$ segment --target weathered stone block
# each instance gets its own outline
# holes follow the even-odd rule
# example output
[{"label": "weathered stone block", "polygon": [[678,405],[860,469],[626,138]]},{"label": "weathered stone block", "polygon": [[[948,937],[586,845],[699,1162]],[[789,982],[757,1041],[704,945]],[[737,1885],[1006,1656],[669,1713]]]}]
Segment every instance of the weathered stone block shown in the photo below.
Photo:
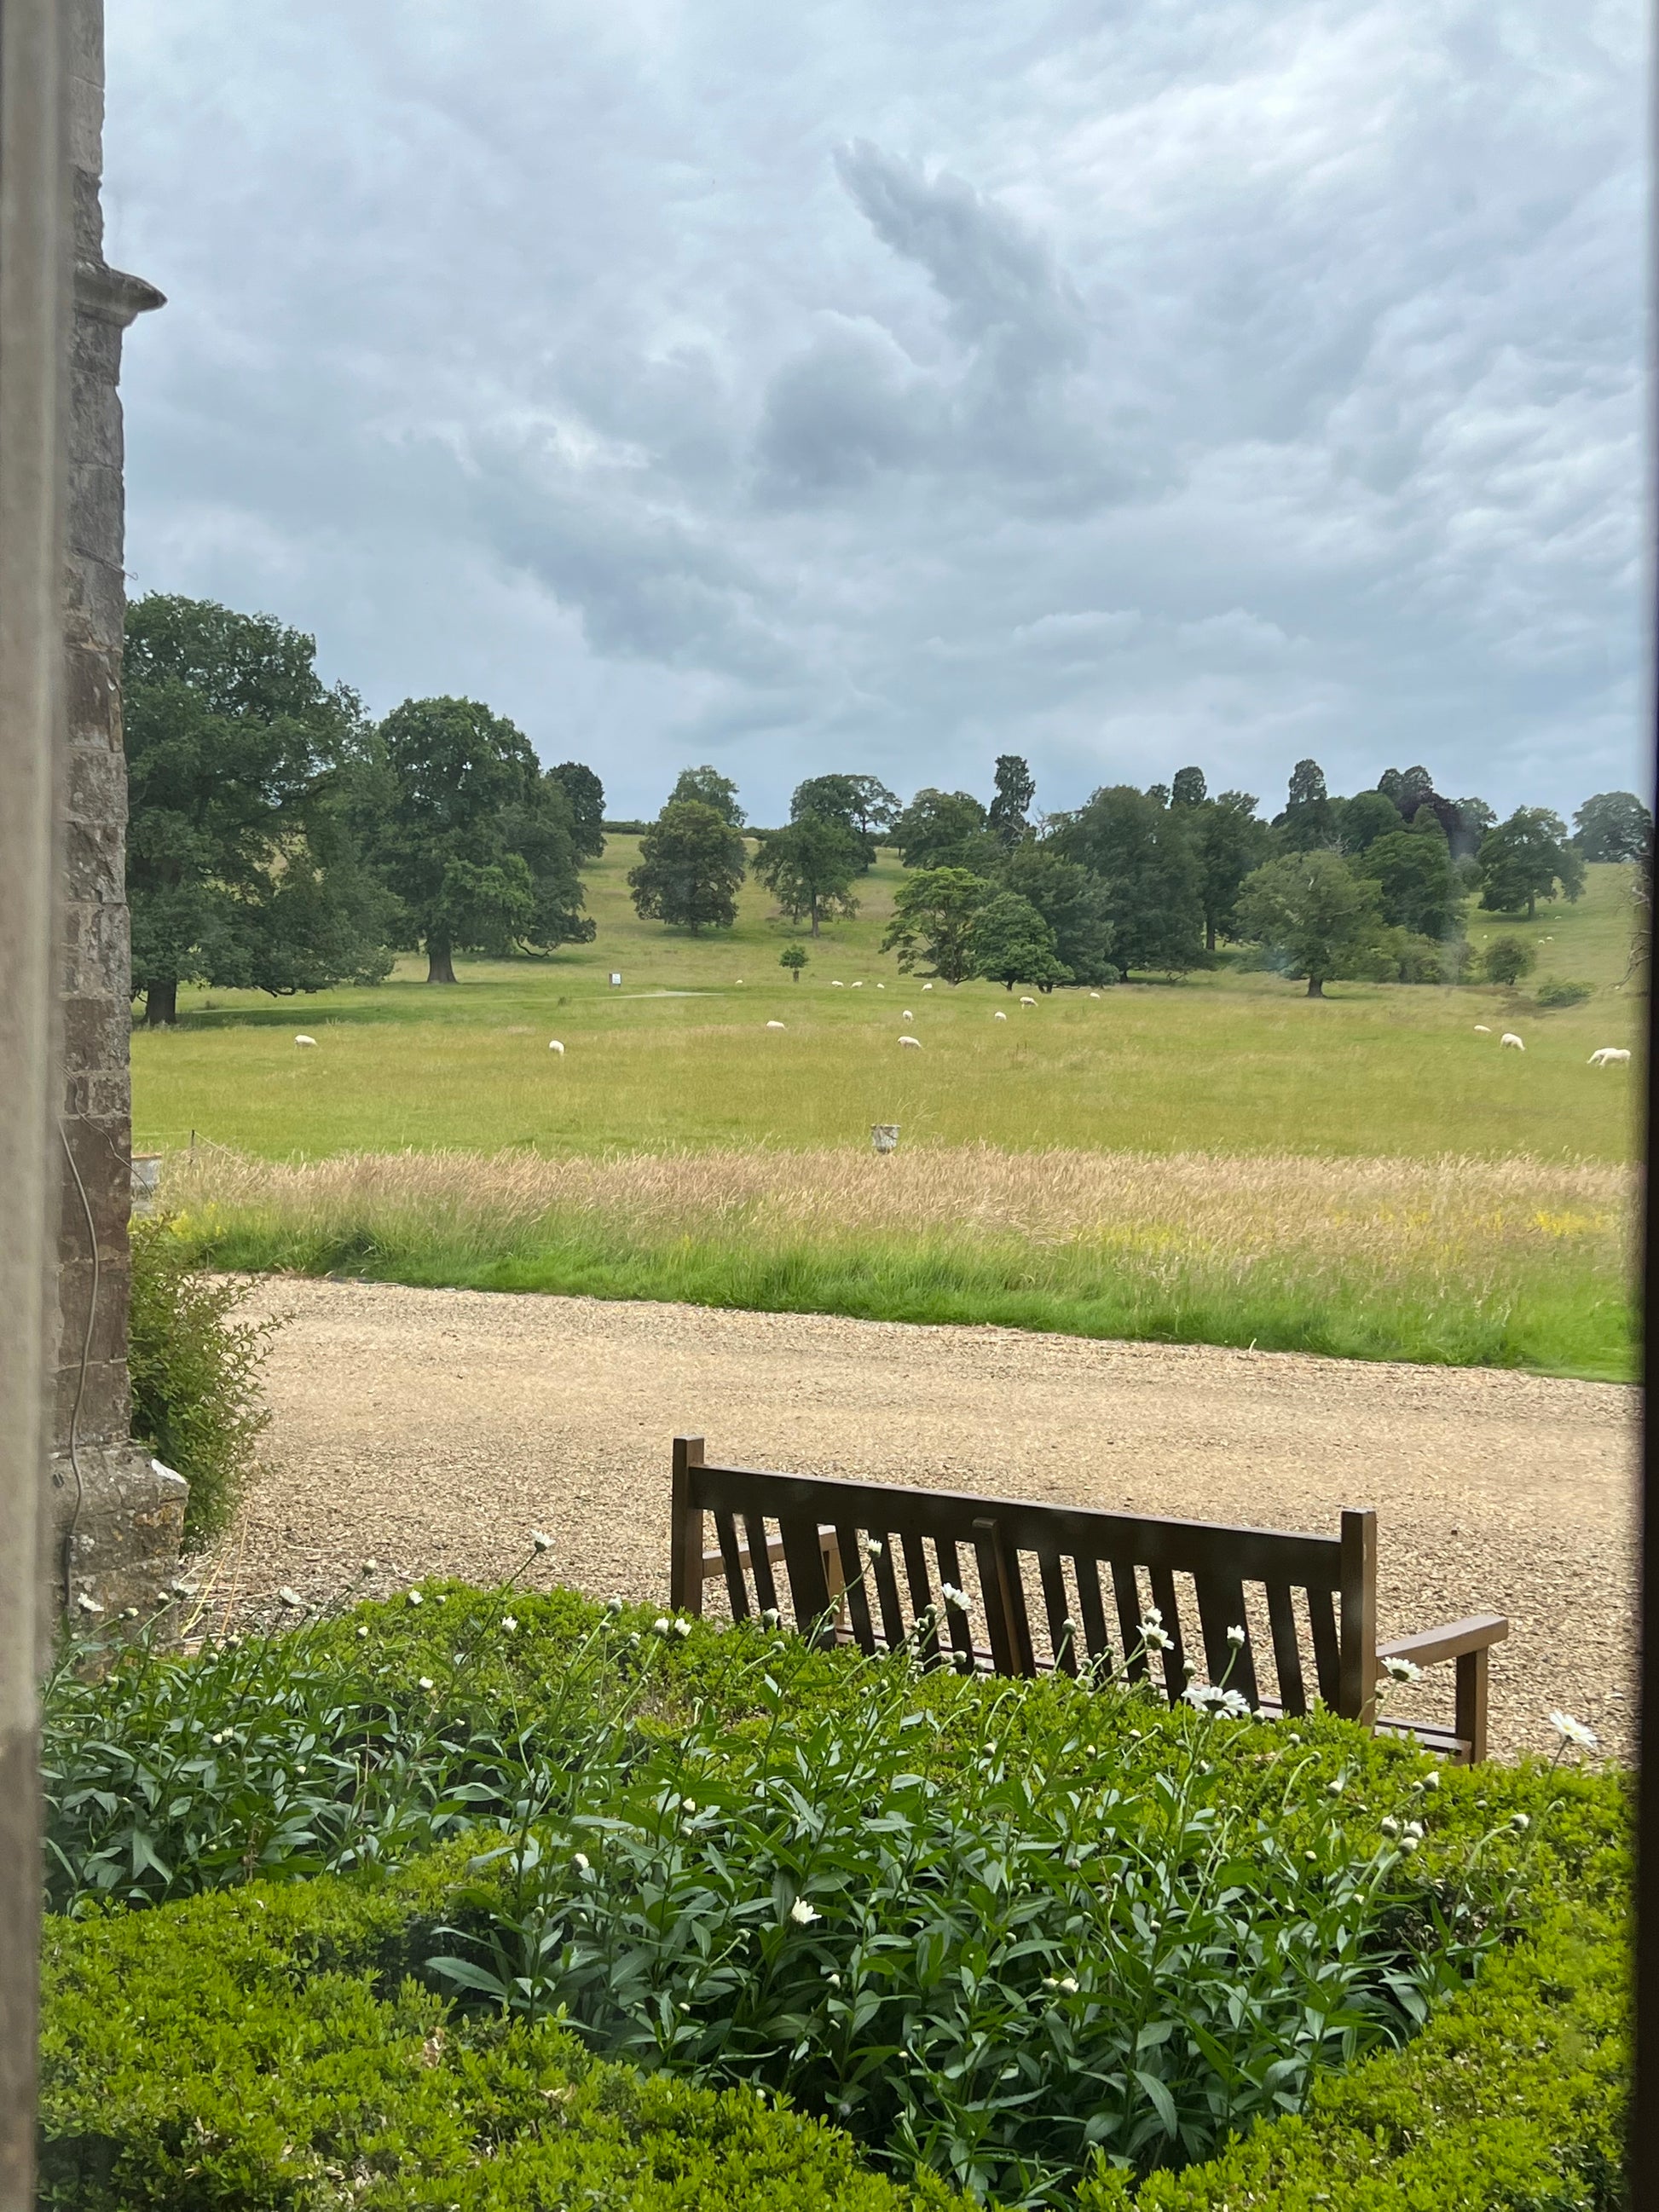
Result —
[{"label": "weathered stone block", "polygon": [[[52,1570],[62,1599],[65,1581],[71,1611],[80,1626],[116,1620],[129,1606],[148,1615],[176,1577],[188,1490],[183,1480],[131,1443],[77,1449],[78,1474],[62,1455],[52,1463],[51,1494]],[[81,1603],[83,1597],[100,1611],[93,1613]]]}]

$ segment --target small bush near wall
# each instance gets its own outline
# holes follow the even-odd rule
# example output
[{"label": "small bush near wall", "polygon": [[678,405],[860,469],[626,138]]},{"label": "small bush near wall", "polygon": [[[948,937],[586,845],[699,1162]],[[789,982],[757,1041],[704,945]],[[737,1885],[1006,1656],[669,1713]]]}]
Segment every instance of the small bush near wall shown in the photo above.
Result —
[{"label": "small bush near wall", "polygon": [[187,1548],[198,1549],[226,1525],[255,1463],[257,1443],[270,1419],[258,1394],[258,1370],[271,1324],[234,1320],[245,1292],[201,1271],[165,1216],[135,1218],[131,1225],[131,1296],[129,1352],[134,1437],[190,1484],[185,1535]]}]

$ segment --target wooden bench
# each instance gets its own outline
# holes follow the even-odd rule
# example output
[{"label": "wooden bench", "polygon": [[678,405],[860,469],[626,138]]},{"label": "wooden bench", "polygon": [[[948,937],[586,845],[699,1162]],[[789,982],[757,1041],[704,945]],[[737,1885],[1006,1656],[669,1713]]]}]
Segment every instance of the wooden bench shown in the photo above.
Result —
[{"label": "wooden bench", "polygon": [[[1171,1705],[1200,1677],[1237,1689],[1254,1710],[1293,1717],[1308,1711],[1310,1679],[1326,1707],[1368,1726],[1409,1735],[1456,1762],[1474,1764],[1486,1755],[1488,1650],[1509,1632],[1505,1618],[1481,1615],[1378,1646],[1376,1607],[1376,1527],[1374,1510],[1344,1510],[1338,1537],[1139,1516],[959,1493],[708,1465],[702,1438],[678,1437],[673,1443],[672,1604],[701,1614],[706,1584],[723,1579],[734,1620],[783,1611],[774,1569],[782,1566],[793,1628],[814,1640],[851,1642],[870,1655],[911,1643],[923,1663],[1011,1676],[1105,1666],[1146,1680],[1156,1662]],[[1455,1662],[1455,1717],[1451,1726],[1378,1717],[1376,1692],[1391,1658],[1422,1667]],[[1148,1652],[1143,1630],[1155,1607],[1168,1648]],[[968,1610],[942,1602],[945,1584],[968,1595]],[[1031,1575],[1042,1605],[1035,1629],[1026,1590]],[[708,1519],[713,1520],[717,1547],[707,1548]]]}]

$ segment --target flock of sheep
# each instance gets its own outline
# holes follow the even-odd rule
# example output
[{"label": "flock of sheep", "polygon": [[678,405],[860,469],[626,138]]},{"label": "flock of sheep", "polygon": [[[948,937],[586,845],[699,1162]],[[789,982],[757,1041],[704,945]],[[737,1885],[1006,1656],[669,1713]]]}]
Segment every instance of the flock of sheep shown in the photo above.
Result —
[{"label": "flock of sheep", "polygon": [[[1592,1053],[1587,1064],[1598,1068],[1632,1061],[1632,1052],[1627,1048],[1604,1045]],[[1504,1031],[1499,1037],[1499,1047],[1525,1054],[1524,1040],[1516,1033]],[[921,1050],[921,1040],[912,1034],[901,1033],[898,1041],[901,1048]],[[297,1048],[314,1048],[317,1042],[316,1037],[300,1032],[293,1040]],[[566,1049],[564,1043],[556,1038],[550,1041],[549,1051],[562,1058]],[[769,1018],[764,1026],[769,1031],[783,1031],[787,1025],[781,1020]],[[1024,1007],[1035,1007],[1038,1000],[1027,994],[1022,994],[1018,1003]],[[1476,1024],[1474,1030],[1477,1035],[1491,1036],[1490,1025]],[[916,1019],[913,1010],[904,1009],[900,1018],[908,1023]],[[1006,1021],[1006,1011],[995,1010],[993,1015],[994,1021]],[[931,991],[934,985],[930,981],[922,983],[922,991]],[[832,981],[830,988],[847,988],[838,981]],[[856,989],[863,988],[862,981],[854,981],[850,988]],[[1100,994],[1091,990],[1090,999],[1098,1000]],[[876,988],[884,990],[885,983],[877,982]]]}]

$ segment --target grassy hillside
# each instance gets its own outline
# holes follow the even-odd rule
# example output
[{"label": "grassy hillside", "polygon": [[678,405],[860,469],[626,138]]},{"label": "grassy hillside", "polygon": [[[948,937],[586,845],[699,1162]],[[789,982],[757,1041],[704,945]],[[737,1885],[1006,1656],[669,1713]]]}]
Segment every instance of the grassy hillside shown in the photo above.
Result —
[{"label": "grassy hillside", "polygon": [[[750,884],[736,930],[692,937],[637,921],[625,893],[635,841],[616,837],[589,881],[597,942],[540,960],[463,963],[458,988],[429,988],[412,960],[378,990],[342,990],[276,1005],[252,994],[182,994],[179,1030],[134,1036],[135,1134],[140,1146],[170,1151],[199,1136],[273,1158],[435,1147],[590,1154],[677,1146],[866,1146],[872,1121],[900,1122],[905,1145],[1431,1157],[1449,1153],[1617,1161],[1630,1157],[1634,1124],[1632,1073],[1584,1066],[1595,1045],[1634,1042],[1641,1001],[1613,988],[1625,967],[1626,875],[1595,867],[1584,900],[1527,925],[1476,918],[1474,937],[1512,928],[1540,939],[1540,969],[1597,986],[1587,1006],[1541,1014],[1523,993],[1343,984],[1311,1003],[1298,985],[1229,964],[1186,981],[1058,994],[1032,1007],[985,983],[926,991],[876,949],[901,872],[888,854],[866,881],[863,911],[824,935],[798,985],[776,963],[796,933]],[[1510,1026],[1526,1037],[1526,1055],[1499,1052],[1496,1032]],[[897,1046],[902,1029],[921,1038],[921,1053]],[[300,1030],[319,1038],[317,1051],[295,1049]]]}]

